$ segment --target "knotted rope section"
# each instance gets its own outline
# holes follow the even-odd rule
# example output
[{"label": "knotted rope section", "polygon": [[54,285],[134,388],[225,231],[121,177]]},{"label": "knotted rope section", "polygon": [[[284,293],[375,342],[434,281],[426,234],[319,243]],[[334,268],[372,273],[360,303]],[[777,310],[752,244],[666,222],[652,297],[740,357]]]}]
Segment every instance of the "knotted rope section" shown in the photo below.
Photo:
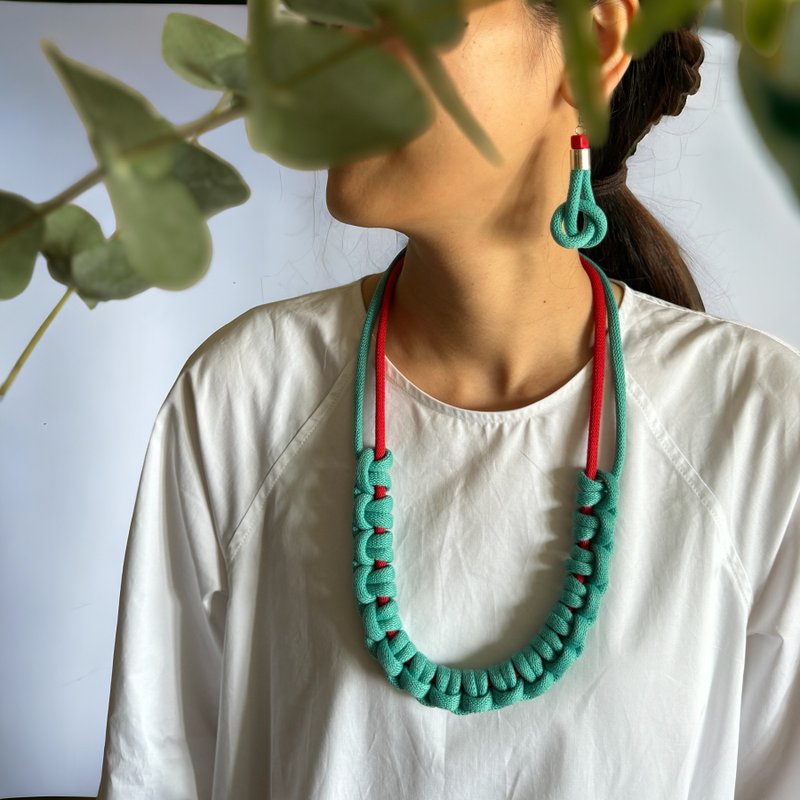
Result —
[{"label": "knotted rope section", "polygon": [[[461,714],[495,710],[544,693],[582,653],[587,633],[597,618],[601,598],[606,590],[619,492],[618,475],[598,468],[596,479],[590,479],[583,469],[578,471],[575,503],[578,508],[573,515],[574,545],[564,563],[567,573],[560,596],[539,633],[526,646],[506,660],[481,669],[461,669],[434,663],[418,650],[403,629],[395,599],[396,591],[391,529],[393,524],[391,495],[375,498],[375,486],[391,487],[390,469],[394,456],[387,448],[382,459],[376,461],[374,447],[363,447],[358,455],[354,493],[353,531],[354,541],[354,590],[364,626],[366,648],[378,659],[391,683],[415,696],[421,703]],[[377,597],[388,597],[389,601],[379,605]],[[574,576],[579,574],[585,577],[583,584]],[[375,560],[387,563],[376,569]],[[390,639],[388,631],[397,631]],[[377,534],[374,528],[386,530]],[[589,542],[587,549],[580,542]]]},{"label": "knotted rope section", "polygon": [[[596,204],[592,187],[590,169],[571,169],[567,201],[559,205],[551,218],[550,231],[557,243],[566,248],[580,248],[591,249],[600,243],[606,235],[608,224],[605,212]],[[584,226],[581,230],[578,226],[578,212],[584,213]]]}]

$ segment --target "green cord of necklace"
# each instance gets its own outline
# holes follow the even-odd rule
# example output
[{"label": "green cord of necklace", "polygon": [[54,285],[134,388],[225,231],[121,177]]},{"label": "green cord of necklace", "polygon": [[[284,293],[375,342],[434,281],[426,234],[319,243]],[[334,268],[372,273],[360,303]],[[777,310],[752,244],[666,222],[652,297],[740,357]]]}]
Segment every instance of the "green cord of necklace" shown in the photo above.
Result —
[{"label": "green cord of necklace", "polygon": [[[354,448],[357,461],[353,503],[354,587],[358,609],[364,625],[366,647],[380,663],[390,683],[414,696],[421,703],[460,715],[497,709],[539,696],[549,689],[582,653],[586,636],[597,617],[600,601],[607,588],[610,559],[613,550],[620,477],[625,455],[626,429],[626,392],[622,345],[616,301],[608,277],[594,261],[581,252],[581,257],[590,263],[602,279],[608,322],[616,408],[616,456],[611,473],[598,468],[593,480],[581,468],[577,474],[576,508],[589,507],[592,513],[573,512],[573,547],[564,563],[567,573],[558,599],[542,627],[529,644],[504,661],[485,667],[467,670],[434,663],[417,649],[403,628],[396,603],[392,543],[392,496],[374,497],[374,486],[392,487],[389,472],[394,456],[387,447],[383,458],[376,461],[374,448],[363,446],[363,397],[370,340],[379,312],[383,291],[396,258],[380,279],[369,306],[360,341],[356,369],[354,416]],[[377,603],[378,596],[390,598],[383,606]],[[375,568],[375,560],[387,562],[385,567]],[[580,541],[589,541],[588,549],[580,546]],[[584,575],[583,584],[574,575]],[[397,631],[390,640],[388,631]],[[376,527],[386,529],[376,534]]]}]

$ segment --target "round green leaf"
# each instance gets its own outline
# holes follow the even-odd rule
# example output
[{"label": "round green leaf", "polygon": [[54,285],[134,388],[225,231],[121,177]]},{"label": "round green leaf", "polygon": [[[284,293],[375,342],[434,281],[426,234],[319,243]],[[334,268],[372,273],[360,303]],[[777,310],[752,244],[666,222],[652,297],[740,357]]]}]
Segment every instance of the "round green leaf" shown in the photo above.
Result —
[{"label": "round green leaf", "polygon": [[743,24],[744,33],[754,49],[763,55],[771,55],[775,53],[780,45],[787,22],[789,0],[745,0]]},{"label": "round green leaf", "polygon": [[119,170],[115,164],[110,167],[106,180],[128,259],[134,271],[149,284],[162,289],[179,290],[194,285],[207,271],[211,259],[212,245],[208,227],[189,189],[173,178],[156,181],[143,179],[129,170]]},{"label": "round green leaf", "polygon": [[284,0],[283,5],[297,16],[327,24],[336,25],[345,25],[363,28],[370,28],[374,27],[378,19],[370,4],[369,0]]},{"label": "round green leaf", "polygon": [[[67,89],[86,126],[93,149],[103,170],[105,182],[131,267],[148,285],[175,290],[190,287],[206,273],[211,257],[210,234],[193,192],[175,177],[176,161],[181,153],[186,154],[186,144],[168,121],[158,116],[147,100],[130,88],[110,77],[63,56],[50,44],[44,48]],[[183,164],[177,172],[191,177],[192,171]]]},{"label": "round green leaf", "polygon": [[[737,69],[744,98],[750,110],[753,119],[768,149],[784,170],[799,200],[800,196],[800,116],[800,56],[796,53],[787,52],[768,59],[764,58],[744,43],[739,54]],[[792,41],[792,35],[800,36],[800,5],[794,4],[787,26],[787,42]]]},{"label": "round green leaf", "polygon": [[420,135],[434,120],[434,109],[403,65],[389,53],[377,47],[365,45],[343,31],[310,26],[285,18],[257,31],[249,53],[249,64],[246,127],[251,146],[290,168],[318,169],[398,148]]},{"label": "round green leaf", "polygon": [[170,123],[159,115],[148,101],[136,91],[114,78],[65,56],[51,43],[45,40],[41,46],[56,71],[87,130],[90,143],[100,166],[105,168],[114,160],[128,160],[130,167],[144,176],[158,178],[169,173],[173,166],[174,152],[169,144],[182,140]]},{"label": "round green leaf", "polygon": [[161,50],[163,59],[177,74],[194,85],[210,89],[230,89],[242,93],[246,87],[246,45],[243,39],[204,19],[186,14],[174,12],[167,15],[162,33]]},{"label": "round green leaf", "polygon": [[98,221],[86,210],[74,204],[67,204],[52,211],[45,218],[45,235],[41,250],[46,260],[48,270],[53,279],[67,286],[74,286],[72,275],[72,260],[78,254],[105,241],[104,235]]},{"label": "round green leaf", "polygon": [[37,254],[44,238],[45,224],[41,217],[15,234],[13,229],[38,213],[36,204],[19,195],[0,191],[0,299],[10,299],[22,293],[31,280]]},{"label": "round green leaf", "polygon": [[201,214],[208,218],[225,209],[245,203],[250,198],[250,189],[237,170],[214,153],[195,143],[183,142],[176,145],[176,157],[171,175],[189,190]]},{"label": "round green leaf", "polygon": [[594,147],[601,147],[608,138],[609,121],[608,104],[602,93],[602,85],[600,79],[598,42],[594,33],[590,6],[587,0],[563,0],[557,7],[560,25],[560,32],[566,66],[571,87],[585,127]]},{"label": "round green leaf", "polygon": [[700,17],[702,10],[711,0],[642,0],[640,7],[633,18],[624,43],[624,49],[638,58],[644,56],[665,32],[676,30],[689,21]]},{"label": "round green leaf", "polygon": [[72,268],[74,283],[78,293],[84,301],[93,306],[99,300],[125,299],[147,290],[151,285],[133,270],[128,260],[124,243],[119,239],[109,239],[78,253],[74,258]]}]

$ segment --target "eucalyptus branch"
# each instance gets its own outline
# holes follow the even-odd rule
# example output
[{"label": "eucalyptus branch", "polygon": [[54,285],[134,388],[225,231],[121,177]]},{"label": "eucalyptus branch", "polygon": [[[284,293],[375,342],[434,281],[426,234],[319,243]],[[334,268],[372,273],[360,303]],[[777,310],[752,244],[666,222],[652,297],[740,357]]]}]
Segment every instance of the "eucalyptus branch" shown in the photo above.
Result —
[{"label": "eucalyptus branch", "polygon": [[[176,128],[179,138],[196,142],[200,135],[228,123],[244,114],[245,104],[236,98],[229,103],[231,95],[227,91],[210,112],[199,118]],[[69,286],[59,301],[40,326],[15,363],[7,377],[0,387],[0,401],[4,396],[39,341],[67,300],[76,290]],[[57,208],[68,203],[101,180],[104,173],[103,169],[98,167],[52,199],[38,206],[33,220],[42,218]],[[162,141],[153,140],[145,144],[147,149],[154,149],[166,143]],[[124,155],[131,155],[142,151],[142,147],[128,149]],[[30,216],[22,226],[17,226],[18,230],[32,224]],[[109,238],[116,239],[120,235],[117,228]]]},{"label": "eucalyptus branch", "polygon": [[[148,288],[184,289],[200,278],[212,258],[206,218],[247,200],[250,189],[233,167],[206,149],[195,146],[200,135],[246,115],[251,146],[286,166],[308,170],[359,157],[367,143],[394,147],[419,135],[431,115],[417,86],[380,52],[382,44],[403,41],[434,96],[488,160],[502,159],[486,133],[471,114],[434,50],[444,29],[452,35],[472,10],[491,5],[499,0],[460,0],[458,13],[449,0],[432,1],[407,17],[397,0],[372,7],[371,25],[364,28],[367,15],[343,10],[333,26],[303,14],[281,13],[341,31],[271,25],[255,4],[249,11],[250,43],[201,18],[175,13],[168,15],[162,36],[162,53],[168,65],[191,84],[223,92],[213,110],[181,126],[153,120],[145,100],[133,90],[92,73],[48,44],[44,49],[86,121],[96,147],[114,155],[48,201],[38,203],[0,192],[0,264],[5,270],[4,297],[23,291],[32,274],[36,247],[46,256],[52,277],[69,288],[35,334],[0,389],[1,399],[28,356],[69,296],[76,292],[91,308],[97,301],[127,298]],[[799,95],[800,66],[781,56],[780,45],[788,49],[792,32],[800,31],[800,0],[780,0],[746,8],[742,0],[655,0],[635,16],[625,44],[633,54],[644,54],[663,32],[682,22],[688,11],[703,12],[709,24],[729,30],[740,41],[739,78],[751,114],[772,154],[782,163],[800,197],[800,173],[796,168],[796,128],[789,123]],[[558,0],[561,35],[578,104],[591,128],[605,129],[608,107],[600,105],[589,74],[596,66],[575,17],[589,10],[589,0]],[[97,220],[70,202],[106,177],[111,200],[127,200],[126,191],[145,205],[134,212],[120,201],[117,223],[125,228],[126,248],[120,248],[120,228],[106,239]],[[367,111],[339,88],[374,93],[378,75],[391,90],[375,96]],[[131,124],[107,125],[107,115],[91,113],[111,96]],[[107,176],[110,165],[134,163],[142,169]],[[138,130],[142,131],[134,147],[120,131]],[[276,66],[281,56],[295,67],[289,75]],[[140,179],[149,172],[161,176],[162,185]],[[329,128],[325,114],[338,114],[336,125]],[[169,159],[158,152],[175,144]],[[162,177],[164,164],[172,163],[172,171]],[[127,181],[138,181],[135,193]],[[263,49],[269,33],[269,54]],[[51,214],[46,230],[41,222]]]},{"label": "eucalyptus branch", "polygon": [[[158,149],[172,142],[183,140],[190,136],[195,140],[198,136],[221,126],[244,115],[246,107],[244,102],[234,101],[219,113],[215,109],[199,118],[176,128],[177,136],[158,137],[135,147],[127,149],[119,155],[123,158],[136,157]],[[68,203],[102,180],[105,170],[101,167],[97,167],[53,198],[37,205],[35,212],[0,234],[0,248],[8,240],[19,234],[56,209]]]},{"label": "eucalyptus branch", "polygon": [[2,400],[35,346],[42,337],[44,333],[60,310],[64,305],[69,297],[74,291],[74,287],[68,287],[57,304],[50,313],[38,329],[31,340],[15,363],[7,378],[0,387],[0,400]]}]

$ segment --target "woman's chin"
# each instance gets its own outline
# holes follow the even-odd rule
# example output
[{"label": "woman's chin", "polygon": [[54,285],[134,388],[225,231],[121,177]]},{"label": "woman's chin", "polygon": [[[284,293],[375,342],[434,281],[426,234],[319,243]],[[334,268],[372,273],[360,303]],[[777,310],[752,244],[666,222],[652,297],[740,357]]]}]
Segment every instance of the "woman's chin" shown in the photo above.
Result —
[{"label": "woman's chin", "polygon": [[363,192],[359,192],[354,182],[348,179],[349,166],[328,170],[328,177],[326,189],[326,202],[329,211],[334,218],[346,224],[360,225],[358,218],[364,214],[365,200]]},{"label": "woman's chin", "polygon": [[371,205],[370,196],[376,188],[374,180],[370,180],[370,167],[363,161],[358,161],[328,168],[326,191],[326,199],[329,211],[335,218],[348,224],[363,225],[358,219],[364,217],[369,211]]}]

